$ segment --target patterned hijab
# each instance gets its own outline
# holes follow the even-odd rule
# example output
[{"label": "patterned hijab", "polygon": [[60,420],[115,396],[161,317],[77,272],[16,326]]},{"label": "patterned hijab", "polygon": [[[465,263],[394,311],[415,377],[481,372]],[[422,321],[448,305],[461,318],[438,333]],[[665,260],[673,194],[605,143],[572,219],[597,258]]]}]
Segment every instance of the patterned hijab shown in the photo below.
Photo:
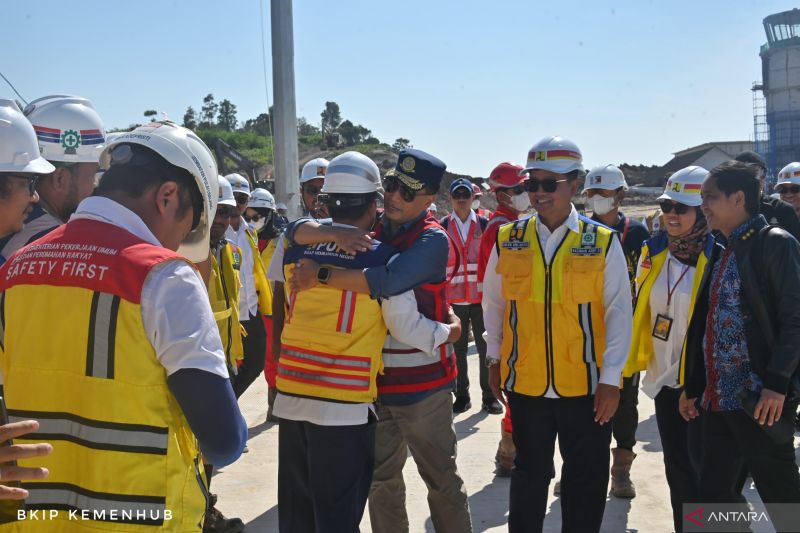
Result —
[{"label": "patterned hijab", "polygon": [[703,251],[705,243],[705,238],[709,231],[706,220],[700,209],[696,207],[697,218],[696,222],[686,234],[679,236],[672,236],[668,234],[668,245],[670,253],[679,261],[684,264],[692,266],[696,266],[699,256]]}]

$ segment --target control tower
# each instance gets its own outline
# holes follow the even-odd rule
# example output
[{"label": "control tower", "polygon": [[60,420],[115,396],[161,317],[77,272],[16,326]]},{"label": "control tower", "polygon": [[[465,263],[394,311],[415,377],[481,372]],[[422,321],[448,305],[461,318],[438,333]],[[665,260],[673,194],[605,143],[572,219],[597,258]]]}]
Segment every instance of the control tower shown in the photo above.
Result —
[{"label": "control tower", "polygon": [[770,176],[775,176],[782,167],[793,161],[800,161],[800,9],[791,10],[767,16],[763,21],[768,43],[761,46],[760,55],[762,62],[762,82],[753,84],[755,138],[756,150],[766,158]]}]

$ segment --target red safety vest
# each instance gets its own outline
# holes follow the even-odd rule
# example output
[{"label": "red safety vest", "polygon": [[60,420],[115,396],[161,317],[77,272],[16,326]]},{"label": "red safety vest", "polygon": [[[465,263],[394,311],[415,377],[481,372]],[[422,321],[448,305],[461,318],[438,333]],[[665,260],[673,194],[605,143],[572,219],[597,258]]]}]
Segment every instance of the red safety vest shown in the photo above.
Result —
[{"label": "red safety vest", "polygon": [[455,253],[449,257],[447,274],[449,281],[447,288],[448,303],[480,303],[482,299],[482,281],[478,281],[478,262],[482,236],[488,221],[483,217],[477,217],[477,223],[471,220],[467,235],[467,242],[463,242],[456,219],[457,215],[453,212],[443,219],[442,223],[450,237],[451,242],[455,243]]}]

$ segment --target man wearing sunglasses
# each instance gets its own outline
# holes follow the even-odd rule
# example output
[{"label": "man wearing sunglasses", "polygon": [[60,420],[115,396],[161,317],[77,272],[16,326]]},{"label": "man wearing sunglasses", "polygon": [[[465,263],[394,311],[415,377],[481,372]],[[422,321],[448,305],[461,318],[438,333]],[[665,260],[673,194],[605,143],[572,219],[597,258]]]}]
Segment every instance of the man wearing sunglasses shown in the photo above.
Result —
[{"label": "man wearing sunglasses", "polygon": [[91,195],[96,185],[95,180],[99,168],[98,161],[105,142],[103,123],[89,100],[72,96],[48,96],[33,101],[25,108],[24,113],[32,124],[36,133],[40,154],[56,167],[53,171],[41,177],[36,184],[39,200],[28,215],[23,229],[0,240],[0,255],[7,257],[20,248],[45,235],[66,222],[82,200]]},{"label": "man wearing sunglasses", "polygon": [[[431,353],[425,353],[390,337],[383,349],[384,372],[377,379],[379,393],[375,470],[369,497],[370,522],[374,532],[407,532],[409,527],[405,504],[405,489],[402,472],[409,450],[426,482],[432,523],[437,532],[469,532],[472,528],[466,489],[456,467],[456,436],[453,424],[453,390],[456,374],[456,359],[451,344],[443,344]],[[420,313],[434,321],[457,324],[458,320],[447,304],[446,289],[449,240],[445,231],[427,211],[438,191],[446,166],[436,157],[416,149],[400,150],[396,167],[388,172],[383,181],[385,209],[375,228],[376,237],[402,251],[389,265],[358,270],[323,270],[317,263],[303,259],[294,268],[290,287],[295,290],[312,289],[322,278],[329,285],[339,289],[370,294],[372,298],[386,298],[414,289]],[[344,250],[364,251],[371,243],[361,244],[368,232],[322,226],[307,220],[286,229],[292,240],[303,244],[334,241]]]},{"label": "man wearing sunglasses", "polygon": [[233,388],[238,399],[264,370],[267,338],[262,315],[271,315],[272,305],[272,293],[258,248],[258,237],[249,227],[243,217],[251,196],[250,183],[246,178],[236,173],[225,176],[231,185],[238,215],[230,218],[230,225],[225,235],[227,240],[236,244],[241,249],[242,257],[240,273],[242,284],[239,300],[240,321],[246,332],[243,342],[244,358],[233,381]]},{"label": "man wearing sunglasses", "polygon": [[204,284],[193,264],[209,257],[209,231],[217,200],[217,168],[212,153],[193,132],[169,122],[151,123],[119,137],[101,154],[107,170],[95,195],[82,201],[69,222],[15,253],[0,269],[0,302],[3,308],[3,365],[4,388],[10,419],[34,417],[53,443],[48,484],[27,483],[28,503],[50,511],[49,519],[61,521],[61,529],[105,530],[101,517],[95,516],[93,524],[78,527],[67,511],[78,501],[86,509],[147,510],[132,516],[136,526],[194,530],[205,513],[207,490],[200,457],[222,467],[238,459],[247,437],[247,428],[233,395],[220,339]]},{"label": "man wearing sunglasses", "polygon": [[478,279],[477,266],[480,243],[488,221],[485,217],[476,214],[472,208],[474,194],[471,181],[465,178],[458,178],[451,183],[450,196],[453,212],[441,219],[441,223],[448,233],[455,246],[448,269],[449,280],[447,289],[448,301],[461,321],[463,335],[454,343],[458,365],[458,374],[453,409],[453,413],[463,413],[471,408],[468,373],[467,354],[469,331],[471,325],[479,357],[482,398],[481,408],[491,414],[502,414],[503,408],[495,398],[488,384],[485,362],[486,345],[483,336],[484,331],[481,305],[482,285]]},{"label": "man wearing sunglasses", "polygon": [[304,216],[310,216],[316,219],[324,219],[328,218],[328,214],[327,207],[318,201],[318,196],[322,189],[329,162],[326,158],[317,158],[308,162],[303,166],[299,182],[301,195],[304,211]]},{"label": "man wearing sunglasses", "polygon": [[800,219],[793,205],[789,204],[781,198],[773,198],[765,193],[765,181],[767,174],[767,170],[766,163],[760,155],[751,151],[745,151],[736,156],[735,160],[754,165],[758,171],[759,181],[761,185],[760,208],[759,212],[763,215],[769,224],[779,226],[791,234],[796,239],[800,240]]},{"label": "man wearing sunglasses", "polygon": [[778,174],[778,180],[775,187],[780,196],[781,200],[789,204],[794,208],[796,212],[800,213],[800,163],[796,162],[792,162],[785,166]]},{"label": "man wearing sunglasses", "polygon": [[[646,226],[640,222],[627,217],[619,210],[628,188],[623,172],[612,163],[594,167],[585,177],[583,193],[588,197],[587,207],[592,213],[592,219],[603,224],[617,232],[627,263],[627,270],[633,296],[635,288],[635,277],[643,243],[650,237]],[[636,497],[635,487],[630,478],[631,465],[636,456],[633,450],[636,442],[635,435],[638,424],[638,396],[640,375],[638,373],[623,379],[619,407],[613,419],[613,436],[617,446],[612,450],[613,462],[611,469],[611,496],[629,499]]]},{"label": "man wearing sunglasses", "polygon": [[611,422],[619,401],[619,386],[631,339],[632,313],[630,288],[625,258],[616,233],[595,221],[578,215],[572,201],[583,173],[582,155],[575,143],[560,137],[546,137],[531,147],[525,171],[529,176],[526,186],[537,215],[502,226],[485,272],[483,305],[487,339],[487,363],[490,367],[490,383],[499,400],[504,390],[510,406],[516,450],[515,467],[511,474],[509,532],[542,532],[549,485],[554,475],[553,452],[557,436],[563,461],[561,476],[562,530],[568,532],[599,532],[608,489]]}]

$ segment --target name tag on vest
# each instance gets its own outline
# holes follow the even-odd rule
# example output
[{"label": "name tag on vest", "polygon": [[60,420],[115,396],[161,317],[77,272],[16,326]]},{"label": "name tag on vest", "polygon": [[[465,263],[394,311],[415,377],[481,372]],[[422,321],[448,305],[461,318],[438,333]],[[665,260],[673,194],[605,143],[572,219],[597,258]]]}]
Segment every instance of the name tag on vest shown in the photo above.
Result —
[{"label": "name tag on vest", "polygon": [[583,247],[577,248],[573,247],[570,252],[574,255],[588,256],[592,256],[601,255],[603,251],[603,249],[599,247]]},{"label": "name tag on vest", "polygon": [[505,249],[522,249],[530,247],[530,242],[524,241],[507,241],[502,243],[502,247]]}]

